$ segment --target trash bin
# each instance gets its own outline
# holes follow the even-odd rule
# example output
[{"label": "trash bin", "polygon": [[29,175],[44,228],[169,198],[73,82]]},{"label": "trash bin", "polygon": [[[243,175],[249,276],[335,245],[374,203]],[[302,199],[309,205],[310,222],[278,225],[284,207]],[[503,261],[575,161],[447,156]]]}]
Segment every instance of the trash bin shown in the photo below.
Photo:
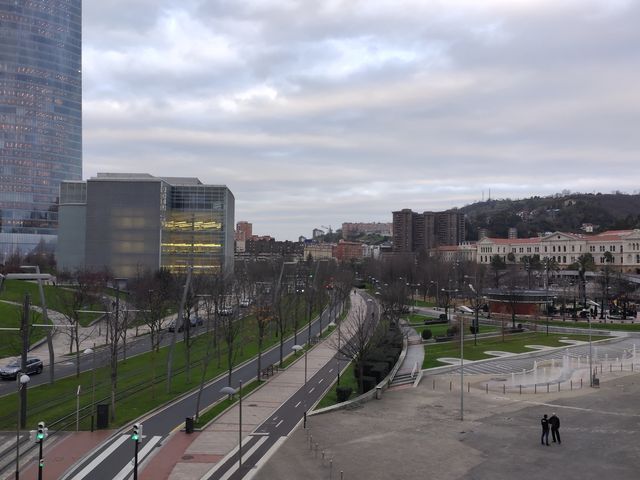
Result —
[{"label": "trash bin", "polygon": [[97,429],[105,429],[109,428],[109,404],[99,404],[96,406],[97,414]]},{"label": "trash bin", "polygon": [[593,379],[593,386],[595,387],[599,387],[599,378],[595,377]]},{"label": "trash bin", "polygon": [[185,420],[185,431],[188,435],[189,434],[193,433],[194,429],[194,421],[193,417],[186,417]]}]

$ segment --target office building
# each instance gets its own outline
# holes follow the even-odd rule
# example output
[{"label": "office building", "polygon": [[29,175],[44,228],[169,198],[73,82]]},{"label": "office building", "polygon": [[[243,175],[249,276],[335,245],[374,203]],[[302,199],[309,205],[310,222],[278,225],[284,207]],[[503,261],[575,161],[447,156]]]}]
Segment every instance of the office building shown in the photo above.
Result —
[{"label": "office building", "polygon": [[81,0],[4,1],[0,2],[0,149],[0,263],[8,255],[15,252],[26,254],[43,241],[52,249],[56,239],[58,224],[58,198],[60,183],[65,180],[80,180],[82,176],[82,140],[81,109],[82,95],[81,72]]},{"label": "office building", "polygon": [[196,178],[160,178],[145,174],[99,174],[85,182],[62,182],[60,189],[60,223],[57,253],[59,269],[71,271],[78,269],[109,270],[117,277],[133,277],[146,271],[166,268],[174,272],[184,272],[190,265],[195,273],[204,272],[228,271],[233,268],[234,208],[234,196],[224,185],[204,185]]}]

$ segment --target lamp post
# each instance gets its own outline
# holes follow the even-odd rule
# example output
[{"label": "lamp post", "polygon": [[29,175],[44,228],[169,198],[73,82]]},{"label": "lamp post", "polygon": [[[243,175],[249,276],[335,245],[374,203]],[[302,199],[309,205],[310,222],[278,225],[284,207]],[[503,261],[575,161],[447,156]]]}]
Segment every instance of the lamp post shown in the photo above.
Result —
[{"label": "lamp post", "polygon": [[[306,386],[307,380],[307,350],[305,350],[304,353],[304,383]],[[298,352],[304,348],[300,345],[296,344],[291,347],[294,352]]]},{"label": "lamp post", "polygon": [[17,480],[19,480],[19,460],[20,452],[19,454],[20,440],[20,432],[22,412],[22,408],[21,395],[24,388],[26,388],[27,383],[30,381],[30,377],[26,374],[22,374],[17,377],[18,391],[18,414],[17,418],[16,439],[16,455],[15,478]]},{"label": "lamp post", "polygon": [[473,328],[474,338],[474,346],[477,345],[477,335],[479,328],[479,292],[477,291],[476,290],[472,284],[469,284],[469,287],[473,293],[475,293],[476,297],[475,306],[474,304],[475,315],[474,330]]},{"label": "lamp post", "polygon": [[[242,379],[239,382],[238,395],[239,393],[239,434],[238,455],[239,471],[242,466]],[[221,388],[220,392],[231,396],[235,394],[236,390],[229,386]]]},{"label": "lamp post", "polygon": [[89,348],[84,351],[85,354],[92,354],[92,386],[91,409],[91,431],[94,432],[94,422],[95,400],[95,361],[96,355],[95,351],[96,347],[94,342],[93,348]]},{"label": "lamp post", "polygon": [[594,381],[594,376],[592,364],[592,343],[591,318],[589,315],[588,319],[589,327],[589,358],[590,380],[590,387],[593,387]]}]

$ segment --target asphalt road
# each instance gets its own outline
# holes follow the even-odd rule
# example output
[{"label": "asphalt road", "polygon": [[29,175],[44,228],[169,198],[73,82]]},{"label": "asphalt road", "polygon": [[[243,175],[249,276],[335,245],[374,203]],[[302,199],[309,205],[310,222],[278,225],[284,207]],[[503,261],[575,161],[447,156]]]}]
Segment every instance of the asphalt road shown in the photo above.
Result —
[{"label": "asphalt road", "polygon": [[[74,466],[64,478],[74,480],[90,479],[95,480],[114,480],[128,478],[131,471],[131,461],[133,457],[134,446],[127,432],[123,434],[113,437],[92,454]],[[140,444],[140,448],[144,448],[146,443],[147,447],[146,451],[139,455],[139,463],[165,438],[176,428],[184,423],[185,418],[194,415],[197,391],[196,391],[148,417],[143,420],[145,441]],[[223,375],[205,387],[202,393],[201,403],[202,409],[226,396],[219,391],[229,384],[228,375]],[[256,377],[256,368],[257,358],[233,370],[231,384],[236,385],[240,379],[245,384]],[[262,357],[262,365],[276,364],[279,360],[279,344],[264,353]],[[305,326],[298,334],[298,343],[306,342],[308,337],[308,330]],[[319,332],[320,320],[318,319],[312,323],[311,336],[315,335]],[[294,344],[293,336],[284,343],[284,351],[288,352]],[[322,314],[322,324],[325,328],[329,321],[329,313],[326,309]],[[294,412],[289,415],[291,417],[287,424],[291,423],[291,428],[298,422],[302,411],[294,423]]]}]

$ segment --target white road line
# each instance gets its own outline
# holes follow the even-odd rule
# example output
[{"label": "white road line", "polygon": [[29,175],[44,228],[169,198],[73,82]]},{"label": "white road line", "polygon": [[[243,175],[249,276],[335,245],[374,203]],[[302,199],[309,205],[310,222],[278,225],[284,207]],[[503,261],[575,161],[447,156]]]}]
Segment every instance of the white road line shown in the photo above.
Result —
[{"label": "white road line", "polygon": [[275,428],[278,428],[283,422],[283,420],[281,420],[276,424]]},{"label": "white road line", "polygon": [[328,372],[330,373],[333,372],[334,369],[332,368],[330,369],[329,370]]},{"label": "white road line", "polygon": [[121,445],[131,437],[128,435],[123,435],[116,440],[106,449],[90,463],[84,468],[75,476],[70,480],[80,480],[86,477],[90,473],[101,463],[109,456]]},{"label": "white road line", "polygon": [[[243,458],[248,458],[269,438],[265,436],[260,438],[246,453],[243,453]],[[236,472],[238,468],[237,461],[219,480],[227,480]]]},{"label": "white road line", "polygon": [[282,444],[286,441],[288,437],[283,436],[278,439],[275,443],[259,460],[247,475],[246,475],[244,480],[250,480],[259,472],[261,468],[276,452]]},{"label": "white road line", "polygon": [[324,380],[324,378],[321,378],[318,383],[319,384],[321,384]]},{"label": "white road line", "polygon": [[315,389],[315,387],[312,387],[308,392],[310,395]]},{"label": "white road line", "polygon": [[274,421],[278,419],[278,416],[274,416],[273,418],[273,422]]},{"label": "white road line", "polygon": [[301,404],[301,401],[300,401],[293,407],[296,408]]},{"label": "white road line", "polygon": [[[144,459],[151,451],[155,446],[162,438],[161,436],[153,436],[144,446],[138,453],[138,465],[140,465]],[[124,480],[128,478],[134,467],[132,460],[115,476],[113,480]]]}]

